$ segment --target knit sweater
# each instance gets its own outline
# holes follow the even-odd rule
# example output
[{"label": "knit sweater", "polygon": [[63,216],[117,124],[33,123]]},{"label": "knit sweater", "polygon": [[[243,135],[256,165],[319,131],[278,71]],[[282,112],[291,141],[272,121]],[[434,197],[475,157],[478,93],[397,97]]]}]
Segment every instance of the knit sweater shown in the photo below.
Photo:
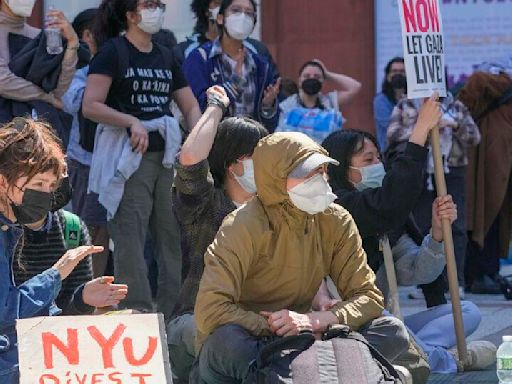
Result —
[{"label": "knit sweater", "polygon": [[[21,252],[18,262],[14,262],[13,268],[16,285],[21,284],[32,277],[52,267],[66,251],[64,236],[65,223],[63,214],[61,210],[49,215],[51,223],[42,230],[34,231],[26,228],[23,240],[19,242],[17,252]],[[81,262],[66,279],[62,281],[62,287],[56,301],[57,306],[67,315],[92,313],[94,308],[83,303],[82,292],[84,284],[93,278],[91,258],[89,256]],[[90,245],[91,241],[86,225],[81,221],[81,236],[80,245]]]}]

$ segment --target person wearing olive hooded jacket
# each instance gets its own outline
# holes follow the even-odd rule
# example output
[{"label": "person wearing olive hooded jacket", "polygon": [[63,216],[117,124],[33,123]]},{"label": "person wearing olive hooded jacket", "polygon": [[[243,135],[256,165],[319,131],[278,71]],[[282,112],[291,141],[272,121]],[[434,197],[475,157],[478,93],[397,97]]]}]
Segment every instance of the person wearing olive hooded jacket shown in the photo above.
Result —
[{"label": "person wearing olive hooded jacket", "polygon": [[[332,202],[336,199],[326,179],[326,164],[337,162],[327,156],[327,152],[304,134],[283,132],[274,134],[261,139],[253,154],[257,195],[245,205],[227,216],[214,241],[207,249],[204,260],[205,266],[195,306],[197,328],[198,366],[201,379],[206,382],[242,381],[250,374],[249,363],[255,359],[266,340],[291,335],[307,330],[320,334],[333,324],[344,324],[364,335],[385,357],[392,360],[407,348],[408,338],[404,325],[400,320],[382,316],[383,296],[375,285],[375,275],[368,265],[357,228],[348,211]],[[311,312],[312,301],[326,275],[330,276],[344,300],[325,312]]]}]

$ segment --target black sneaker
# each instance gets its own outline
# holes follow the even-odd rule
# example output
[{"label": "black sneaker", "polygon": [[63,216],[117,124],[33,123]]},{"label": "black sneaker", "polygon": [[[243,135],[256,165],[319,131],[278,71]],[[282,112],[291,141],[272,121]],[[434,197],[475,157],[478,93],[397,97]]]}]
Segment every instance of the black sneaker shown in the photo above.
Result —
[{"label": "black sneaker", "polygon": [[501,294],[502,292],[499,284],[491,278],[486,275],[481,278],[474,280],[470,290],[474,294]]}]

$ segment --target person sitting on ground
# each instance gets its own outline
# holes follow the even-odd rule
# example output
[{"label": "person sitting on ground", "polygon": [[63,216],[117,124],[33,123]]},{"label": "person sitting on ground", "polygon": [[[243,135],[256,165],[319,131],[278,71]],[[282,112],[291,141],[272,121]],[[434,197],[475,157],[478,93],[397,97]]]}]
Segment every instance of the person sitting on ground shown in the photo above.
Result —
[{"label": "person sitting on ground", "polygon": [[280,79],[267,58],[259,53],[253,51],[246,46],[245,42],[253,30],[257,19],[257,8],[255,0],[223,0],[217,16],[217,22],[221,28],[220,36],[213,41],[205,43],[195,50],[188,56],[183,65],[183,70],[193,92],[203,112],[207,107],[207,89],[214,85],[220,85],[224,87],[231,102],[227,115],[241,117],[251,117],[264,125],[271,133],[277,125],[279,112],[277,106],[277,98],[280,88]]},{"label": "person sitting on ground", "polygon": [[17,341],[15,325],[17,319],[53,315],[59,312],[54,302],[59,293],[62,283],[79,263],[90,254],[101,252],[103,247],[83,246],[69,250],[49,268],[18,286],[14,282],[12,266],[17,260],[15,249],[23,233],[23,227],[43,219],[51,209],[52,199],[65,170],[65,160],[59,139],[53,134],[50,126],[30,119],[17,118],[0,128],[0,256],[0,320],[2,352],[0,356],[0,382],[4,384],[14,384],[19,382]]},{"label": "person sitting on ground", "polygon": [[[204,257],[204,272],[200,283],[195,308],[199,376],[206,382],[243,381],[248,374],[250,362],[256,359],[259,351],[273,336],[282,337],[308,330],[320,334],[333,324],[343,324],[357,330],[388,359],[392,360],[408,348],[407,330],[400,320],[390,317],[382,317],[383,297],[374,284],[375,276],[368,264],[356,226],[349,213],[343,208],[333,203],[336,197],[332,192],[326,178],[326,164],[337,161],[328,157],[326,151],[303,133],[278,132],[261,139],[252,156],[257,190],[257,196],[226,218]],[[343,300],[328,311],[311,312],[312,301],[326,276],[331,276]]]},{"label": "person sitting on ground", "polygon": [[[468,152],[471,147],[477,145],[480,141],[480,132],[469,111],[463,103],[454,99],[451,93],[447,91],[447,96],[441,99],[442,117],[439,122],[440,144],[440,149],[443,161],[447,189],[459,209],[459,215],[453,226],[453,237],[459,287],[459,295],[464,299],[464,271],[466,258],[467,236],[465,208],[466,170],[468,162]],[[408,141],[418,118],[418,112],[424,100],[410,100],[404,97],[398,102],[393,111],[387,134],[388,150],[397,150],[403,143]],[[426,165],[426,173],[423,184],[423,190],[413,210],[414,216],[422,233],[426,235],[430,229],[431,217],[431,207],[436,195],[434,184],[434,162],[431,148]],[[444,274],[430,284],[421,286],[421,290],[413,293],[411,298],[421,298],[425,297],[428,307],[446,303],[444,296],[446,286]]]},{"label": "person sitting on ground", "polygon": [[254,196],[255,186],[251,156],[259,140],[268,134],[267,130],[260,124],[249,118],[228,118],[221,122],[223,111],[229,104],[229,99],[223,88],[216,86],[207,90],[209,106],[185,142],[179,155],[176,170],[175,188],[176,192],[173,202],[173,208],[181,228],[183,263],[188,271],[184,277],[184,282],[179,294],[172,321],[167,325],[169,349],[172,369],[179,383],[188,383],[189,374],[195,358],[194,343],[196,329],[193,312],[198,289],[204,266],[203,257],[208,246],[213,240],[225,216]]},{"label": "person sitting on ground", "polygon": [[[280,119],[277,131],[297,131],[305,133],[320,144],[332,131],[341,129],[343,121],[341,113],[342,108],[352,101],[361,89],[361,83],[351,77],[329,71],[321,61],[316,59],[304,63],[299,70],[299,92],[289,97],[280,103]],[[325,82],[331,82],[337,89],[327,94],[320,93]],[[320,117],[316,122],[313,116]]]},{"label": "person sitting on ground", "polygon": [[46,102],[61,110],[63,105],[60,99],[69,86],[75,71],[78,59],[77,52],[79,45],[79,40],[71,25],[62,12],[57,10],[50,10],[47,17],[51,21],[47,27],[58,29],[67,41],[67,47],[63,56],[61,72],[56,89],[50,93],[46,93],[43,89],[28,81],[13,74],[8,65],[10,61],[9,40],[9,33],[25,36],[32,39],[42,31],[27,24],[26,20],[32,13],[35,2],[28,2],[17,0],[1,0],[0,9],[0,96],[6,99],[24,102],[37,100]]},{"label": "person sitting on ground", "polygon": [[375,130],[378,143],[381,151],[384,152],[386,148],[387,136],[387,131],[389,126],[392,113],[395,106],[407,92],[407,83],[404,60],[403,57],[395,57],[388,62],[385,68],[385,76],[382,85],[381,92],[376,95],[373,101],[373,108],[375,124]]}]

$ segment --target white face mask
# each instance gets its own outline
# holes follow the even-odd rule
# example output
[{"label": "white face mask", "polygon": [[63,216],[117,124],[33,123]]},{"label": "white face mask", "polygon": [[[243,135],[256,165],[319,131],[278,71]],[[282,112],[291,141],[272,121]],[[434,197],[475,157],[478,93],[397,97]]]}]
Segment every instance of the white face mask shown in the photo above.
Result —
[{"label": "white face mask", "polygon": [[161,28],[163,24],[164,18],[164,11],[158,7],[154,9],[144,9],[140,12],[142,20],[138,25],[139,28],[145,32],[150,34],[154,34],[158,32]]},{"label": "white face mask", "polygon": [[288,193],[293,204],[299,209],[312,215],[325,211],[329,206],[332,203],[336,200],[337,196],[333,193],[331,188],[323,174],[318,174],[314,176],[289,190]]},{"label": "white face mask", "polygon": [[219,13],[220,7],[219,5],[218,7],[211,9],[209,9],[209,19],[212,21],[216,21],[218,13]]},{"label": "white face mask", "polygon": [[254,175],[254,169],[253,162],[250,158],[242,161],[244,172],[243,176],[239,176],[232,172],[233,175],[241,187],[247,192],[251,194],[256,193],[256,185]]},{"label": "white face mask", "polygon": [[30,17],[33,11],[34,6],[36,0],[8,0],[6,2],[10,10],[15,14],[22,17]]},{"label": "white face mask", "polygon": [[248,38],[252,32],[254,28],[254,19],[242,12],[238,14],[232,14],[225,18],[225,23],[226,29],[228,33],[233,39],[240,40],[244,40]]}]

